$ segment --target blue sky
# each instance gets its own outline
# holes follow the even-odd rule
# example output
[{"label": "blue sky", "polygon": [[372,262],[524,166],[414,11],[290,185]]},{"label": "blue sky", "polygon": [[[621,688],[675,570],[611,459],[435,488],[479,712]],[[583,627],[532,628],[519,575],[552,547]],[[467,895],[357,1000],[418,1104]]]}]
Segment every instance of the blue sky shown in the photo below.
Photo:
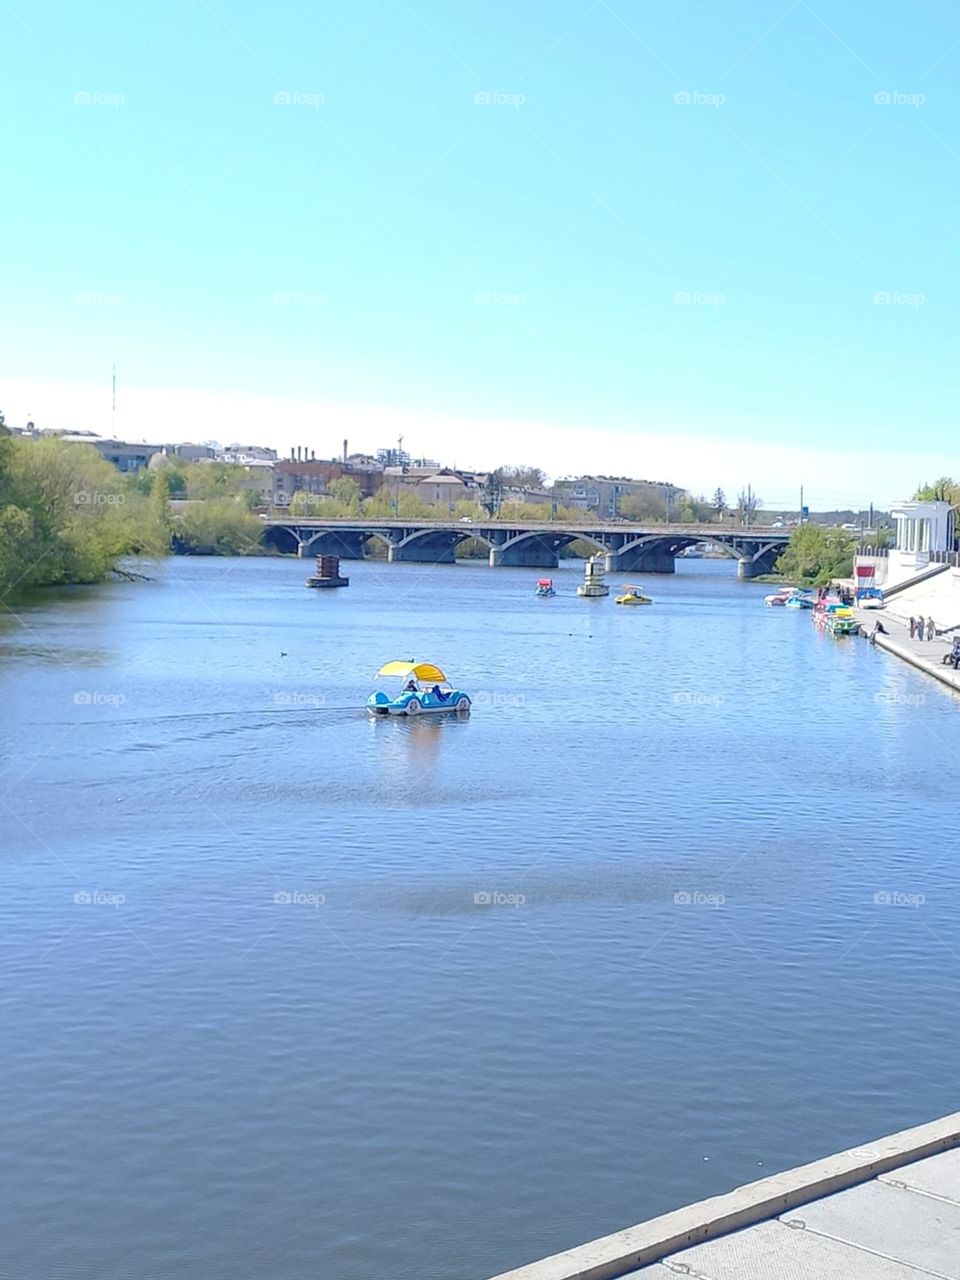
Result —
[{"label": "blue sky", "polygon": [[118,432],[133,438],[245,438],[332,452],[347,433],[354,448],[373,448],[404,432],[406,446],[462,465],[538,461],[552,472],[614,469],[709,489],[751,482],[772,502],[789,499],[802,479],[815,501],[887,502],[933,473],[956,471],[956,304],[960,279],[960,9],[941,0],[916,3],[759,0],[652,5],[602,0],[468,4],[437,0],[358,0],[348,5],[197,2],[84,6],[15,0],[0,10],[5,299],[0,316],[0,403],[10,420],[110,430],[110,365],[119,366]]}]

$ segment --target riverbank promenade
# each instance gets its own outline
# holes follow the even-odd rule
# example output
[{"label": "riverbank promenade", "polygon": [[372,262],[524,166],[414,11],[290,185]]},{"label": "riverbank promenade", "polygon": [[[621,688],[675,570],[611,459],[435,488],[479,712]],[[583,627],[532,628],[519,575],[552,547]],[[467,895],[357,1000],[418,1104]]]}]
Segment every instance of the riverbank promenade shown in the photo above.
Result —
[{"label": "riverbank promenade", "polygon": [[706,1280],[921,1280],[925,1277],[960,1280],[960,1112],[759,1181],[498,1276],[495,1280],[670,1280],[685,1276]]},{"label": "riverbank promenade", "polygon": [[942,659],[952,649],[952,636],[937,636],[929,641],[910,638],[908,623],[886,611],[873,611],[856,608],[855,614],[865,634],[870,635],[878,619],[885,629],[885,634],[876,635],[876,645],[960,692],[960,674],[951,667],[944,665]]}]

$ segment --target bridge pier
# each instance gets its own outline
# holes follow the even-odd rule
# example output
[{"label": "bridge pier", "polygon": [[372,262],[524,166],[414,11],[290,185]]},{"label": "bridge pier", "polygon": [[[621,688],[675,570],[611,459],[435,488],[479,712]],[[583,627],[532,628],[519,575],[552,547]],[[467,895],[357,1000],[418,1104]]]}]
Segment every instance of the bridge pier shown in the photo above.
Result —
[{"label": "bridge pier", "polygon": [[446,537],[429,538],[421,537],[404,544],[391,544],[388,548],[387,563],[404,562],[434,564],[456,564],[456,541]]},{"label": "bridge pier", "polygon": [[627,572],[669,574],[675,573],[675,555],[672,550],[656,545],[651,546],[647,545],[634,548],[624,552],[608,552],[605,557],[606,572]]},{"label": "bridge pier", "polygon": [[776,562],[781,553],[782,548],[774,548],[757,556],[751,557],[745,557],[738,560],[737,571],[737,577],[741,580],[748,580],[774,572]]},{"label": "bridge pier", "polygon": [[492,546],[489,555],[489,563],[491,567],[532,567],[557,569],[559,562],[557,551],[547,543],[539,539],[528,539],[514,546]]}]

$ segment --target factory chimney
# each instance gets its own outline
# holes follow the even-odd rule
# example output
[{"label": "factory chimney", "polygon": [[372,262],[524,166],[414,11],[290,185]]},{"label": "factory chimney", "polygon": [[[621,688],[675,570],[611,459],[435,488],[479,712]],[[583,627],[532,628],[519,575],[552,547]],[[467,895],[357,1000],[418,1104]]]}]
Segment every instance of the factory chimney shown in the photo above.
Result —
[{"label": "factory chimney", "polygon": [[346,464],[348,457],[348,443],[347,439],[343,439],[343,460]]}]

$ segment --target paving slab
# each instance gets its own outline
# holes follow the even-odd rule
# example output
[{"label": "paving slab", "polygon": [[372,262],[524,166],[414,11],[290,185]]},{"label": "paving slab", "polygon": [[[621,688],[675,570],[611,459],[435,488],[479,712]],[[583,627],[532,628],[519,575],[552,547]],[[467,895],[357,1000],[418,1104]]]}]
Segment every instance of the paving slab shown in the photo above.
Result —
[{"label": "paving slab", "polygon": [[694,1280],[920,1280],[933,1274],[839,1241],[789,1227],[778,1221],[764,1223],[672,1255],[669,1260],[632,1273],[624,1280],[678,1280],[678,1276],[687,1276]]},{"label": "paving slab", "polygon": [[951,1280],[960,1280],[960,1205],[874,1180],[865,1184],[838,1193],[784,1214],[779,1221],[796,1229],[843,1242]]},{"label": "paving slab", "polygon": [[930,641],[920,641],[909,636],[908,623],[885,612],[878,618],[878,611],[865,610],[855,607],[854,612],[865,633],[871,632],[876,622],[881,621],[886,633],[875,638],[877,646],[907,662],[955,690],[960,691],[960,673],[942,664],[942,656],[952,649],[952,637],[938,636]]},{"label": "paving slab", "polygon": [[880,1181],[892,1186],[913,1190],[960,1204],[960,1149],[928,1158],[881,1176]]},{"label": "paving slab", "polygon": [[500,1274],[495,1280],[618,1280],[627,1276],[661,1280],[682,1276],[715,1280],[922,1280],[923,1276],[960,1280],[960,1113],[955,1113],[744,1186]]}]

